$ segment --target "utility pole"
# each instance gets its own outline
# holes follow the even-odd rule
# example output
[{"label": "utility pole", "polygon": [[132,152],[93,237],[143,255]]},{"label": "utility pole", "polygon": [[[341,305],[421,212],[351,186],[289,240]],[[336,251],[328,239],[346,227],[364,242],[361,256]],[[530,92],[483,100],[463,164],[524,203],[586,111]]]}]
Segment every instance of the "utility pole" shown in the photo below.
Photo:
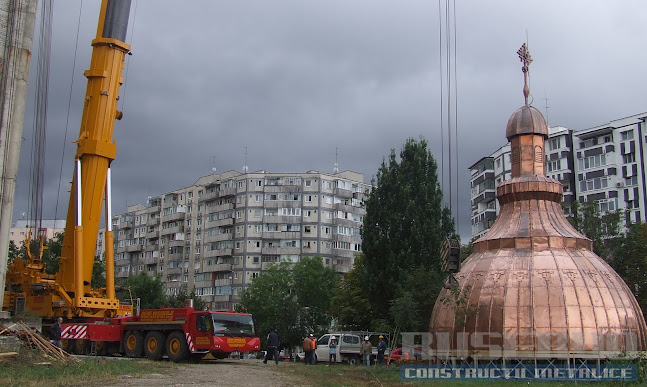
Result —
[{"label": "utility pole", "polygon": [[[0,29],[0,184],[0,306],[4,301],[5,279],[6,275],[10,232],[14,203],[15,190],[22,136],[24,114],[34,29],[37,0],[0,0],[0,20],[4,20],[4,29]],[[5,312],[0,311],[0,317],[6,317]]]}]

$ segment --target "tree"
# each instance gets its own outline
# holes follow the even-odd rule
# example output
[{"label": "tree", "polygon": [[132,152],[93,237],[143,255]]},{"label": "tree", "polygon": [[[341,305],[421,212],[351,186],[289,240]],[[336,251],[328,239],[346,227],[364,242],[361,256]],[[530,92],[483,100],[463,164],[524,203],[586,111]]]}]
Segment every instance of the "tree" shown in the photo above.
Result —
[{"label": "tree", "polygon": [[293,282],[293,286],[297,300],[302,312],[302,318],[300,322],[308,331],[319,333],[325,333],[329,328],[332,317],[330,313],[331,307],[331,301],[335,291],[338,281],[338,277],[335,271],[330,268],[323,265],[321,256],[314,257],[302,257],[299,263],[295,265],[292,271]]},{"label": "tree", "polygon": [[133,299],[140,298],[140,305],[142,309],[153,309],[167,306],[168,298],[164,295],[163,284],[160,276],[152,277],[148,275],[144,272],[140,272],[138,276],[131,276],[125,279],[124,286],[129,287],[130,288]]},{"label": "tree", "polygon": [[205,301],[195,295],[195,291],[193,289],[190,294],[187,294],[185,290],[182,287],[177,294],[173,295],[169,295],[166,302],[169,307],[177,308],[184,307],[186,300],[191,299],[193,302],[193,306],[195,310],[204,310],[207,305]]},{"label": "tree", "polygon": [[91,282],[91,288],[103,288],[106,286],[105,269],[105,261],[98,258],[100,257],[95,257],[95,260],[93,266]]},{"label": "tree", "polygon": [[593,251],[599,256],[605,259],[609,256],[614,248],[614,244],[621,235],[620,227],[621,223],[621,212],[617,211],[609,211],[602,214],[599,209],[598,201],[580,203],[576,201],[571,205],[575,216],[568,218],[570,223],[579,231],[593,241]]},{"label": "tree", "polygon": [[254,315],[258,331],[264,346],[267,335],[271,328],[275,328],[284,347],[292,348],[301,343],[306,334],[312,332],[318,334],[328,329],[331,319],[331,300],[338,280],[335,271],[323,265],[321,257],[314,257],[302,257],[300,262],[293,265],[287,262],[283,262],[262,272],[241,295],[241,308]]},{"label": "tree", "polygon": [[300,309],[292,290],[292,282],[291,265],[285,261],[260,273],[241,295],[241,305],[245,311],[254,315],[257,330],[264,348],[267,335],[271,328],[275,328],[283,345],[290,347],[296,346],[302,340],[305,330],[299,324],[298,318]]},{"label": "tree", "polygon": [[647,275],[647,257],[644,252],[647,251],[647,223],[641,223],[637,224],[631,224],[628,228],[626,236],[622,237],[610,256],[609,263],[623,279],[635,296],[644,314],[647,312]]},{"label": "tree", "polygon": [[364,255],[359,253],[355,258],[353,269],[346,274],[342,281],[339,282],[332,299],[333,306],[331,310],[332,315],[336,318],[338,327],[345,330],[367,330],[372,320],[372,311],[371,306],[364,289],[363,277],[364,263],[363,265]]},{"label": "tree", "polygon": [[[388,160],[383,161],[373,182],[374,187],[365,201],[366,213],[362,230],[364,259],[364,287],[375,317],[388,319],[393,326],[397,318],[389,310],[397,298],[407,299],[416,294],[424,294],[432,299],[426,302],[432,306],[442,284],[440,271],[441,267],[439,249],[444,238],[454,234],[454,225],[449,210],[442,207],[442,193],[438,180],[436,162],[428,148],[426,140],[408,138],[397,160],[395,150],[391,150]],[[419,321],[419,330],[426,330],[431,312],[426,306],[417,311],[419,315],[411,321]],[[409,282],[415,279],[423,282]]]},{"label": "tree", "polygon": [[[64,232],[59,232],[51,239],[44,240],[44,249],[42,257],[42,262],[46,264],[45,272],[52,275],[57,273],[59,269],[59,258],[62,252],[62,248],[64,236]],[[32,248],[32,252],[36,251],[36,255],[40,244],[37,238],[31,242]]]}]

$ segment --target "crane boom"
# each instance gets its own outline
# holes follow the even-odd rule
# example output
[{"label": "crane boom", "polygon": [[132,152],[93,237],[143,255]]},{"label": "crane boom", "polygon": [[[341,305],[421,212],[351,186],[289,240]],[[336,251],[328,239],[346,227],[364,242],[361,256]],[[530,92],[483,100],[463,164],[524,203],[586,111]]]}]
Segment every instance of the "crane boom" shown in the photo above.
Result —
[{"label": "crane boom", "polygon": [[[17,260],[10,266],[7,278],[15,293],[24,294],[26,309],[43,316],[84,317],[111,317],[117,314],[120,302],[115,298],[114,281],[114,254],[111,224],[110,191],[110,165],[116,154],[116,145],[113,138],[114,122],[123,116],[117,109],[120,87],[123,82],[122,72],[126,55],[131,48],[125,41],[131,0],[102,0],[96,38],[92,42],[93,50],[89,69],[84,74],[88,80],[75,158],[74,176],[70,193],[62,251],[59,260],[59,270],[54,277],[45,274],[43,263]],[[91,289],[91,281],[97,237],[104,203],[106,219],[106,289]]]}]

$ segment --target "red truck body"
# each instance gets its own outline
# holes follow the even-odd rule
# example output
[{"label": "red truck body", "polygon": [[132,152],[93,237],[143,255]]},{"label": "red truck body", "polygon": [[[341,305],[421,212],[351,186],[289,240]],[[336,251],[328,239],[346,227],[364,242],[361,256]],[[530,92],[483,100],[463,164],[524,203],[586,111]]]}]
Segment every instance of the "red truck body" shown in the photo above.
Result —
[{"label": "red truck body", "polygon": [[160,359],[165,355],[175,362],[191,357],[203,356],[208,353],[217,358],[224,358],[233,352],[245,353],[260,351],[260,341],[256,334],[253,319],[251,314],[219,311],[197,311],[191,307],[183,308],[167,308],[142,310],[139,315],[124,316],[88,322],[63,324],[61,336],[64,348],[68,351],[78,353],[114,354],[120,353],[130,357],[138,357],[145,356],[151,359]]}]

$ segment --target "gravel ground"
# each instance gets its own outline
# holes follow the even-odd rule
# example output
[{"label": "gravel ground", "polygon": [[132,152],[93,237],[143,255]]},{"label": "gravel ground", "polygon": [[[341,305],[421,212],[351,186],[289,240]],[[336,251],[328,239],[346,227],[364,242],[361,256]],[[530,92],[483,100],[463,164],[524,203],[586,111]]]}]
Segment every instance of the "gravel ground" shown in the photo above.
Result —
[{"label": "gravel ground", "polygon": [[238,386],[309,386],[308,382],[298,377],[287,375],[282,372],[277,372],[277,367],[289,367],[289,363],[279,363],[278,366],[273,363],[265,365],[261,360],[251,359],[243,360],[224,360],[204,361],[193,364],[181,364],[176,371],[168,374],[151,374],[138,377],[132,377],[128,375],[124,375],[118,379],[102,386],[120,387],[126,386]]}]

